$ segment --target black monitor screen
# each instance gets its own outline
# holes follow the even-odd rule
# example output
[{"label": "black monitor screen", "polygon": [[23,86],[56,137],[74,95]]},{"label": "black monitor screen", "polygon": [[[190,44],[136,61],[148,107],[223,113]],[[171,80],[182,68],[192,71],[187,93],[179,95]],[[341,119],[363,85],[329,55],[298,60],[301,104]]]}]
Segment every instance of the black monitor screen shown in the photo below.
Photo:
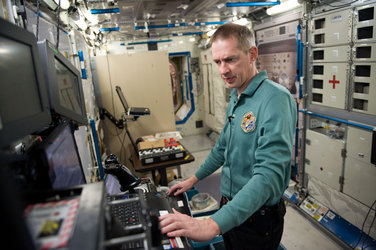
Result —
[{"label": "black monitor screen", "polygon": [[26,30],[0,18],[0,148],[8,147],[17,140],[25,136],[41,130],[50,124],[51,118],[48,103],[48,96],[38,52],[37,43],[34,35]]},{"label": "black monitor screen", "polygon": [[[4,37],[0,37],[0,65],[1,87],[0,96],[1,118],[2,122],[7,123],[15,121],[25,117],[33,115],[42,112],[42,104],[38,92],[38,86],[36,76],[34,71],[34,67],[30,67],[33,63],[31,51],[29,46],[9,39]],[[19,72],[15,76],[15,68]]]},{"label": "black monitor screen", "polygon": [[77,113],[82,115],[82,111],[80,105],[79,86],[78,77],[75,75],[65,66],[58,60],[55,57],[55,66],[57,78],[58,87],[59,91],[59,98],[61,106],[62,106]]},{"label": "black monitor screen", "polygon": [[58,127],[51,137],[47,139],[48,141],[44,147],[45,156],[47,160],[49,167],[49,175],[52,187],[53,188],[63,188],[77,185],[86,183],[80,160],[73,133],[71,128],[68,124],[62,127]]}]

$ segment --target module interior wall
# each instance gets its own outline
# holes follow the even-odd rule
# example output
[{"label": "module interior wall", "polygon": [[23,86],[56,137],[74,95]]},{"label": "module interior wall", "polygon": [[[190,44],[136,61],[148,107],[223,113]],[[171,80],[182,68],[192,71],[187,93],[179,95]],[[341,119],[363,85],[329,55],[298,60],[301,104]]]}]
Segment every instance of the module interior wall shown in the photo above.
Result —
[{"label": "module interior wall", "polygon": [[[157,133],[176,130],[170,81],[167,52],[154,51],[145,53],[101,56],[97,56],[95,59],[98,72],[98,78],[101,98],[104,107],[118,119],[124,110],[115,90],[115,86],[120,86],[129,106],[138,107],[146,107],[150,109],[151,115],[147,116],[139,117],[137,121],[129,122],[128,128],[133,140],[145,135],[151,135]],[[126,151],[129,143],[127,136],[124,135],[124,131],[120,131],[106,118],[104,122],[104,128],[107,147],[112,151],[108,153],[123,154],[125,149]]]}]

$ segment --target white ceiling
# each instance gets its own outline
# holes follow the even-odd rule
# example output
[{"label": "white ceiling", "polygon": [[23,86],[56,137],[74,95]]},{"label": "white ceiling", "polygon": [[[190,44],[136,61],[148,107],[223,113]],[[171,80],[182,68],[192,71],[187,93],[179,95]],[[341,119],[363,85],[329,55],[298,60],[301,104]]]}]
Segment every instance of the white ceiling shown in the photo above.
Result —
[{"label": "white ceiling", "polygon": [[[266,7],[226,7],[226,4],[232,1],[218,0],[88,0],[80,3],[79,8],[85,9],[90,12],[93,9],[109,9],[118,8],[120,12],[109,14],[98,14],[94,15],[98,20],[98,27],[103,28],[118,28],[117,36],[125,38],[151,38],[167,36],[176,33],[195,33],[208,31],[214,27],[216,23],[232,21],[238,18],[247,17],[255,21],[265,16]],[[250,3],[256,1],[246,1]],[[166,28],[167,25],[173,26]],[[157,26],[159,28],[152,28]]]}]

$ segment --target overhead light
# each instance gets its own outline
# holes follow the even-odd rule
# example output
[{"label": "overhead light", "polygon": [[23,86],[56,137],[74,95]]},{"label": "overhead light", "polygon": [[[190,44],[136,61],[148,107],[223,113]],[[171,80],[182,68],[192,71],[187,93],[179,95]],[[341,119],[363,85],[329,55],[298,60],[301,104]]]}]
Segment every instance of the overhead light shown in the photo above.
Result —
[{"label": "overhead light", "polygon": [[223,8],[225,5],[224,3],[219,3],[221,4],[217,4],[216,7],[219,9]]},{"label": "overhead light", "polygon": [[95,25],[98,24],[98,17],[95,15],[91,14],[89,10],[85,9],[78,9],[81,15],[83,15],[90,23]]},{"label": "overhead light", "polygon": [[147,13],[146,15],[146,19],[154,18],[157,16],[154,14]]},{"label": "overhead light", "polygon": [[213,29],[211,30],[206,33],[208,37],[210,37],[215,33],[216,29]]},{"label": "overhead light", "polygon": [[250,23],[246,18],[243,18],[233,21],[233,23],[241,25],[248,25]]},{"label": "overhead light", "polygon": [[271,16],[271,15],[275,15],[284,12],[286,12],[295,8],[299,7],[300,5],[298,1],[299,0],[288,0],[284,2],[283,2],[278,6],[274,6],[266,10],[266,13]]},{"label": "overhead light", "polygon": [[77,28],[79,28],[84,31],[86,30],[88,26],[85,20],[83,19],[85,18],[81,18],[78,20],[73,22],[79,27]]},{"label": "overhead light", "polygon": [[43,3],[47,5],[47,7],[48,7],[53,10],[56,10],[58,4],[56,4],[54,0],[42,0]]},{"label": "overhead light", "polygon": [[59,1],[60,1],[60,8],[65,9],[63,10],[67,10],[70,6],[70,2],[68,0],[54,0],[57,5],[59,5]]},{"label": "overhead light", "polygon": [[181,4],[181,5],[177,7],[177,9],[181,9],[186,10],[189,6],[186,4]]},{"label": "overhead light", "polygon": [[96,26],[92,26],[91,29],[92,29],[94,33],[98,34],[100,32],[100,28]]},{"label": "overhead light", "polygon": [[[59,4],[59,0],[43,0],[41,1],[45,4],[51,9],[55,11],[57,8]],[[70,7],[70,4],[68,0],[60,0],[60,8],[66,10]]]},{"label": "overhead light", "polygon": [[59,17],[61,21],[65,24],[68,24],[69,23],[69,19],[68,16],[69,16],[67,11],[61,11]]}]

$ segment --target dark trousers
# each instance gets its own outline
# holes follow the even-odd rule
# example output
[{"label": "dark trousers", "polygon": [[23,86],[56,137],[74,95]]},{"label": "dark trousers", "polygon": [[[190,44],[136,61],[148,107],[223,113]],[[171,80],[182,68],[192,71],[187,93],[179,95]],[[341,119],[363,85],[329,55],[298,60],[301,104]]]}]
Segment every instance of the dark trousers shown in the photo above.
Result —
[{"label": "dark trousers", "polygon": [[[261,250],[277,250],[283,234],[284,216],[287,210],[283,201],[282,198],[279,203],[271,207],[263,206],[250,217],[242,224],[230,230],[222,235],[227,250],[244,250],[248,249]],[[222,207],[228,200],[223,197],[221,203]]]}]

